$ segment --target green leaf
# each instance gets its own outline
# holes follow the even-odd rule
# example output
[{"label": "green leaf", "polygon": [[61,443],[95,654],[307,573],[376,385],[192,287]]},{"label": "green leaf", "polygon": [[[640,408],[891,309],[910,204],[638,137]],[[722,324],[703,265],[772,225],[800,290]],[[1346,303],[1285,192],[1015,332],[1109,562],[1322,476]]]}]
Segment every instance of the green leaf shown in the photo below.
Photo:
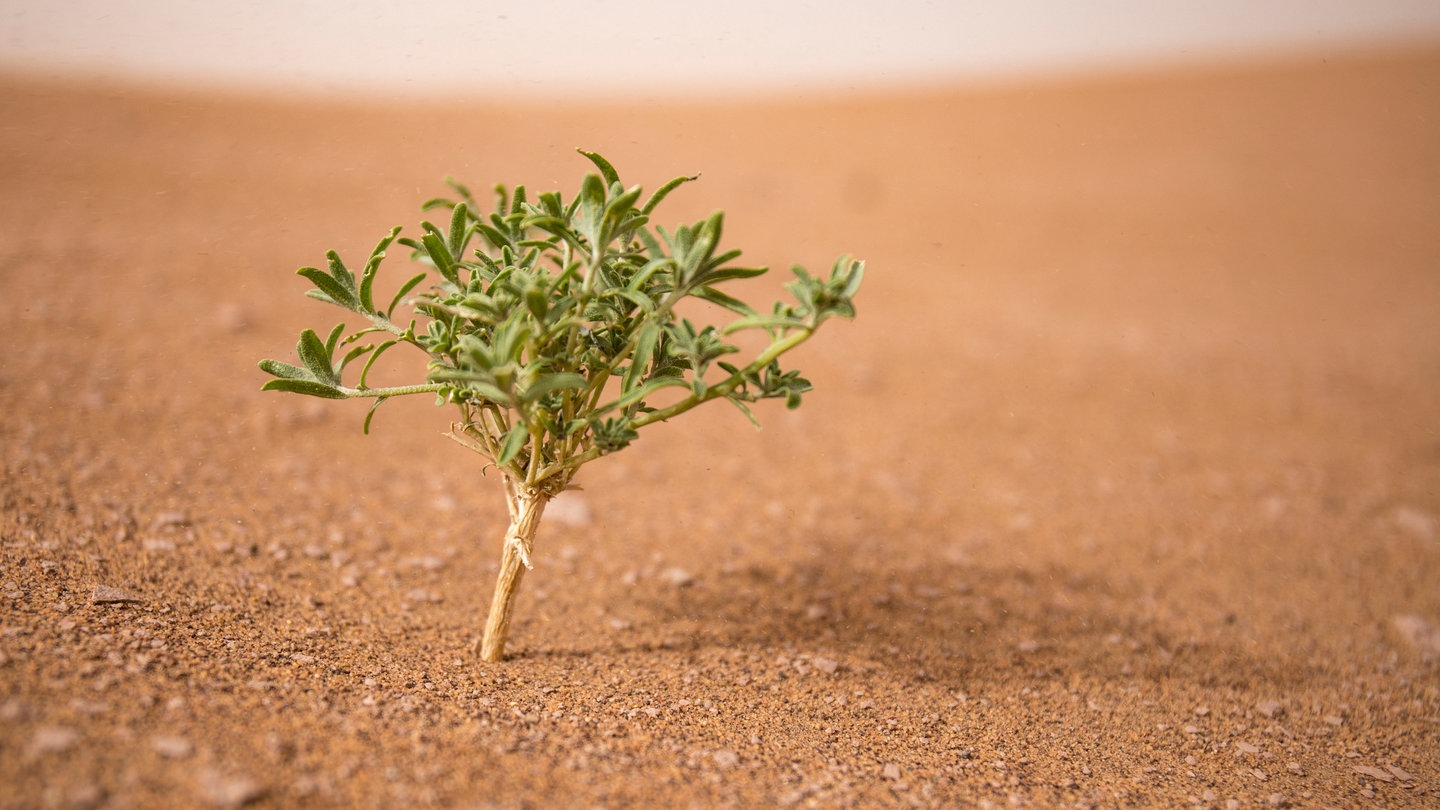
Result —
[{"label": "green leaf", "polygon": [[391,243],[396,239],[401,231],[401,227],[394,227],[387,236],[382,238],[373,250],[362,273],[359,289],[359,299],[361,311],[367,314],[374,314],[373,297],[373,283],[380,264],[386,256],[386,251]]},{"label": "green leaf", "polygon": [[380,405],[388,399],[387,397],[377,397],[367,411],[362,427],[362,431],[364,435],[369,435],[371,423],[374,414]]},{"label": "green leaf", "polygon": [[465,203],[460,203],[455,206],[452,214],[448,236],[448,247],[452,255],[456,257],[463,256],[465,246],[471,232],[468,227],[468,209]]},{"label": "green leaf", "polygon": [[316,380],[329,386],[337,385],[339,380],[332,367],[329,355],[324,344],[313,330],[307,329],[302,332],[301,337],[297,344],[297,353],[304,364]]},{"label": "green leaf", "polygon": [[613,229],[619,226],[634,209],[634,204],[642,192],[641,186],[635,186],[608,201],[605,212],[605,220],[608,228]]},{"label": "green leaf", "polygon": [[[768,267],[749,268],[737,267],[729,267],[721,269],[717,269],[704,274],[703,283],[707,285],[713,285],[727,280],[757,277],[768,272]],[[732,251],[724,257],[724,261],[729,261],[738,256],[739,251]]]},{"label": "green leaf", "polygon": [[549,297],[543,287],[537,285],[528,288],[524,294],[525,305],[535,319],[543,324],[546,320],[549,302]]},{"label": "green leaf", "polygon": [[336,251],[330,250],[326,255],[331,276],[339,283],[353,296],[357,290],[354,277],[346,267]]},{"label": "green leaf", "polygon": [[669,193],[684,183],[699,180],[700,174],[677,177],[668,182],[655,192],[642,208],[640,213],[648,215],[662,202]]},{"label": "green leaf", "polygon": [[422,272],[413,277],[403,285],[395,295],[385,313],[386,317],[393,319],[395,309],[398,307],[403,297],[428,276],[428,273]]},{"label": "green leaf", "polygon": [[719,291],[711,287],[705,286],[692,291],[693,296],[725,308],[744,316],[752,316],[757,315],[756,311],[746,303],[725,293]]},{"label": "green leaf", "polygon": [[619,182],[619,177],[618,173],[613,166],[603,157],[596,153],[577,148],[577,152],[589,159],[600,171],[607,187]]},{"label": "green leaf", "polygon": [[325,343],[325,355],[328,362],[333,362],[333,358],[341,336],[344,331],[345,325],[341,322],[333,328]]},{"label": "green leaf", "polygon": [[757,430],[762,428],[761,424],[747,405],[743,401],[733,398],[727,397],[727,401],[731,402],[750,422]]},{"label": "green leaf", "polygon": [[578,374],[565,372],[548,374],[538,377],[521,395],[521,400],[528,404],[532,404],[557,391],[565,389],[584,389],[588,384],[586,378]]},{"label": "green leaf", "polygon": [[[839,291],[839,295],[844,298],[849,299],[857,294],[863,280],[865,261],[855,260],[850,256],[846,255],[837,260],[836,265],[832,273],[832,278],[844,278],[844,283]],[[843,265],[845,270],[840,270]]]},{"label": "green leaf", "polygon": [[383,342],[378,346],[366,361],[361,371],[358,382],[358,386],[361,390],[367,387],[367,376],[377,359],[386,351],[398,343],[398,340],[392,339]]},{"label": "green leaf", "polygon": [[356,309],[356,301],[353,295],[331,276],[315,267],[302,267],[296,272],[309,280],[335,304],[352,310]]},{"label": "green leaf", "polygon": [[690,384],[680,377],[656,377],[645,382],[638,387],[630,391],[606,407],[596,410],[602,412],[614,409],[625,409],[638,403],[643,403],[646,398],[664,388],[671,387],[690,388]]},{"label": "green leaf", "polygon": [[290,364],[271,359],[263,359],[258,364],[260,369],[276,377],[287,379],[313,379],[312,375],[306,370]]},{"label": "green leaf", "polygon": [[350,363],[374,349],[374,344],[366,344],[352,349],[348,352],[337,367],[337,373],[343,377],[343,371]]},{"label": "green leaf", "polygon": [[622,392],[630,392],[641,378],[650,365],[661,333],[661,328],[659,324],[652,322],[647,322],[640,330],[637,337],[635,348],[631,356],[630,365],[627,369],[622,381]]},{"label": "green leaf", "polygon": [[274,379],[265,383],[261,390],[275,390],[284,391],[330,399],[346,399],[346,394],[333,386],[311,380],[293,379]]},{"label": "green leaf", "polygon": [[604,295],[622,298],[632,303],[642,312],[648,315],[656,312],[656,305],[655,301],[641,293],[622,288],[613,288],[606,291]]},{"label": "green leaf", "polygon": [[750,329],[794,329],[809,328],[807,322],[801,318],[772,315],[757,315],[739,318],[724,327],[723,333],[727,335],[739,331]]},{"label": "green leaf", "polygon": [[635,275],[627,285],[628,289],[635,291],[640,290],[653,275],[664,270],[673,270],[675,266],[674,260],[670,257],[662,256],[650,260]]},{"label": "green leaf", "polygon": [[528,430],[523,423],[518,423],[506,433],[501,443],[500,454],[495,460],[496,464],[504,465],[513,460],[523,449],[529,438]]},{"label": "green leaf", "polygon": [[456,261],[440,235],[432,230],[426,233],[422,238],[422,243],[432,262],[445,279],[458,287],[460,283],[455,268]]}]

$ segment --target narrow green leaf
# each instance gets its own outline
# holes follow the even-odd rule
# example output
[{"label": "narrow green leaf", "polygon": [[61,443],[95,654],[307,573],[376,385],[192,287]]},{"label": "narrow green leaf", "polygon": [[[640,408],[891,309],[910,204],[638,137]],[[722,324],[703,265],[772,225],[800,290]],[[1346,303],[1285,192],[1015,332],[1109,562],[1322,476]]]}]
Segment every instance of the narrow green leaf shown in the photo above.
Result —
[{"label": "narrow green leaf", "polygon": [[422,238],[422,243],[432,262],[445,279],[459,287],[459,280],[454,266],[456,262],[441,236],[433,231],[429,231]]},{"label": "narrow green leaf", "polygon": [[698,180],[701,174],[690,176],[683,176],[672,179],[655,192],[642,208],[641,213],[648,215],[661,203],[670,192],[687,182]]},{"label": "narrow green leaf", "polygon": [[476,224],[477,230],[490,242],[492,246],[498,249],[512,245],[510,238],[500,230],[486,223],[481,222]]},{"label": "narrow green leaf", "polygon": [[382,238],[372,252],[363,271],[359,289],[359,299],[361,311],[366,314],[374,314],[373,293],[373,283],[379,267],[386,255],[386,251],[391,243],[396,239],[401,231],[401,227],[394,227],[387,236]]},{"label": "narrow green leaf", "polygon": [[344,287],[330,275],[314,267],[303,267],[297,270],[297,274],[302,275],[310,281],[334,303],[352,310],[356,309],[356,302],[354,296]]},{"label": "narrow green leaf", "polygon": [[511,395],[491,382],[492,378],[478,373],[455,369],[444,368],[430,372],[426,379],[431,382],[455,382],[460,387],[482,398],[501,406],[510,407],[513,399]]},{"label": "narrow green leaf", "polygon": [[[750,278],[759,276],[768,272],[768,267],[749,268],[741,267],[726,267],[706,272],[703,277],[703,284],[712,285],[728,280]],[[739,251],[732,251],[724,257],[720,257],[725,261],[729,261],[739,255]]]},{"label": "narrow green leaf", "polygon": [[653,314],[656,310],[656,302],[642,293],[622,288],[610,288],[604,295],[622,298],[634,304],[642,312],[646,314]]},{"label": "narrow green leaf", "polygon": [[523,449],[529,438],[528,430],[523,423],[518,423],[507,432],[502,441],[499,455],[495,460],[496,464],[504,465],[513,460]]},{"label": "narrow green leaf", "polygon": [[287,379],[313,379],[311,374],[305,369],[283,362],[271,359],[263,359],[258,364],[260,369],[276,377]]},{"label": "narrow green leaf", "polygon": [[543,287],[536,285],[527,289],[524,294],[525,305],[538,322],[545,323],[550,299]]},{"label": "narrow green leaf", "polygon": [[635,348],[631,356],[630,364],[622,380],[622,392],[628,393],[633,390],[651,364],[656,345],[660,337],[661,329],[659,324],[652,322],[647,322],[639,331]]},{"label": "narrow green leaf", "polygon": [[613,166],[603,157],[596,153],[577,148],[577,152],[589,159],[599,170],[604,178],[605,183],[607,187],[619,182],[619,177],[618,173]]},{"label": "narrow green leaf", "polygon": [[427,277],[428,273],[422,272],[413,277],[402,286],[393,298],[384,314],[388,318],[393,319],[395,310],[399,305],[404,296]]},{"label": "narrow green leaf", "polygon": [[343,399],[347,396],[336,387],[312,380],[292,379],[277,379],[269,380],[263,385],[261,390],[272,390],[285,391],[328,399]]},{"label": "narrow green leaf", "polygon": [[609,201],[606,206],[605,215],[606,224],[612,227],[618,226],[630,212],[634,210],[634,204],[642,192],[641,186],[635,186]]},{"label": "narrow green leaf", "polygon": [[698,288],[692,292],[693,296],[725,308],[744,316],[753,316],[758,315],[754,309],[742,301],[710,287],[706,286]]},{"label": "narrow green leaf", "polygon": [[758,430],[762,428],[761,424],[747,405],[742,401],[728,397],[726,399],[744,414],[754,427]]},{"label": "narrow green leaf", "polygon": [[792,317],[760,315],[739,318],[725,326],[722,331],[725,335],[748,329],[793,329],[808,328],[808,324],[803,319]]},{"label": "narrow green leaf", "polygon": [[353,275],[346,267],[336,251],[332,250],[327,252],[327,260],[330,273],[353,297],[356,291],[356,284]]},{"label": "narrow green leaf", "polygon": [[473,195],[468,187],[451,176],[447,176],[444,181],[448,185],[466,202],[473,204],[474,200]]},{"label": "narrow green leaf", "polygon": [[635,291],[641,290],[654,274],[663,270],[674,270],[674,260],[668,257],[660,257],[650,259],[630,280],[627,285],[628,289]]},{"label": "narrow green leaf", "polygon": [[521,396],[522,402],[533,403],[557,391],[565,389],[584,389],[588,384],[586,378],[578,374],[572,373],[553,373],[542,376],[529,386],[525,390]]},{"label": "narrow green leaf", "polygon": [[304,364],[316,380],[328,386],[338,385],[339,381],[332,368],[325,345],[313,330],[306,329],[302,333],[297,345],[297,353]]},{"label": "narrow green leaf", "polygon": [[374,349],[374,344],[365,344],[351,349],[345,356],[337,367],[337,372],[343,379],[343,374],[344,370],[350,363]]},{"label": "narrow green leaf", "polygon": [[658,377],[647,381],[642,385],[630,391],[607,407],[597,409],[597,413],[615,409],[625,409],[637,403],[641,403],[651,395],[664,388],[671,387],[690,388],[689,384],[681,377]]},{"label": "narrow green leaf", "polygon": [[327,364],[333,364],[333,360],[336,348],[339,344],[340,338],[344,331],[345,325],[341,322],[333,328],[325,343],[325,353]]},{"label": "narrow green leaf", "polygon": [[367,380],[368,374],[376,361],[384,352],[398,343],[398,340],[392,339],[383,342],[376,347],[374,351],[367,359],[361,371],[358,382],[358,386],[361,390],[367,387]]},{"label": "narrow green leaf", "polygon": [[371,423],[374,414],[380,405],[388,399],[388,397],[377,397],[372,403],[365,416],[362,427],[362,431],[364,435],[369,435]]},{"label": "narrow green leaf", "polygon": [[452,256],[458,257],[463,255],[465,244],[468,239],[468,209],[465,203],[459,203],[454,207],[451,219],[448,236],[447,245]]}]

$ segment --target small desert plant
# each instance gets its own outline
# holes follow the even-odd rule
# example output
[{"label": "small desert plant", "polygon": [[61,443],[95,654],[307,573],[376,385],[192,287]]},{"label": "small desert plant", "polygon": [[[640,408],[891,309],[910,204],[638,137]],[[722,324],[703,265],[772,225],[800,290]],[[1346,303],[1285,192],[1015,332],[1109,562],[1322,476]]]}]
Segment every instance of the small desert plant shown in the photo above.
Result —
[{"label": "small desert plant", "polygon": [[[586,175],[576,198],[568,202],[552,191],[530,201],[524,187],[497,187],[497,210],[484,216],[468,188],[450,180],[458,199],[431,199],[424,209],[449,209],[448,228],[423,221],[419,239],[400,238],[398,226],[381,240],[357,275],[331,250],[327,270],[306,266],[297,272],[315,285],[309,296],[356,313],[363,324],[353,332],[338,324],[323,338],[313,330],[302,331],[297,348],[300,366],[266,358],[259,367],[273,376],[262,388],[326,398],[374,400],[362,426],[367,434],[376,408],[393,397],[430,393],[460,411],[447,436],[487,458],[502,480],[510,514],[497,586],[478,652],[486,662],[502,659],[513,605],[546,503],[567,488],[582,465],[630,445],[641,429],[711,401],[729,401],[754,422],[748,403],[778,397],[794,409],[811,383],[779,365],[779,357],[803,343],[831,316],[854,317],[852,299],[861,283],[863,263],[842,257],[827,280],[796,267],[789,288],[797,301],[761,311],[718,289],[722,283],[761,275],[766,269],[732,266],[740,251],[719,251],[723,214],[670,230],[650,225],[652,213],[667,195],[693,176],[673,179],[642,203],[640,187],[625,188],[609,161],[582,150],[600,173]],[[368,380],[378,358],[401,344],[419,349],[429,360],[423,382],[375,387]],[[377,306],[375,279],[389,247],[398,241],[424,270],[405,281],[383,306]],[[725,326],[696,325],[676,312],[687,299],[697,299],[734,314]],[[769,340],[747,363],[731,363],[724,359],[742,351],[728,337],[751,329]]]}]

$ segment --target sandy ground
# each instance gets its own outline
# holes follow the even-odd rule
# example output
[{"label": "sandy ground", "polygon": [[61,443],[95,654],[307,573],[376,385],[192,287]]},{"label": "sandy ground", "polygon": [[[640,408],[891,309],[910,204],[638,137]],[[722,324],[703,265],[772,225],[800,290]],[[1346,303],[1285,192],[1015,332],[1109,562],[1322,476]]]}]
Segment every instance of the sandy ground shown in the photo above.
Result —
[{"label": "sandy ground", "polygon": [[[1440,792],[1440,51],[1208,71],[788,102],[536,107],[259,100],[0,81],[0,456],[0,807],[256,807],[1437,806]],[[357,259],[393,224],[413,225],[445,175],[571,192],[588,166],[571,147],[597,148],[649,189],[682,172],[705,177],[672,198],[672,218],[728,211],[727,241],[782,272],[792,261],[823,269],[843,251],[870,261],[857,321],[833,326],[796,360],[817,385],[801,411],[761,408],[761,433],[722,406],[649,431],[634,448],[593,465],[547,516],[504,665],[481,665],[467,655],[490,595],[505,511],[495,478],[481,478],[479,459],[440,437],[450,414],[425,402],[390,404],[362,438],[363,405],[260,393],[259,357],[288,357],[301,327],[328,328],[339,311],[308,300],[293,270],[335,247]]]}]

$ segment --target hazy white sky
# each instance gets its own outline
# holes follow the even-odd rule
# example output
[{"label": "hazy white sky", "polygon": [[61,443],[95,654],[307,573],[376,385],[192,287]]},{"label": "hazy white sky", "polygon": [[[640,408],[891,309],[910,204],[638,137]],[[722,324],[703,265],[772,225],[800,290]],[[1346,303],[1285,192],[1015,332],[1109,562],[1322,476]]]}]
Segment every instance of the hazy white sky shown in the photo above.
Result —
[{"label": "hazy white sky", "polygon": [[0,0],[0,69],[88,74],[193,83],[223,82],[269,88],[349,92],[367,89],[569,94],[659,86],[660,92],[892,84],[917,80],[974,78],[1151,62],[1171,62],[1421,40],[1440,43],[1440,0],[724,0],[698,3],[678,0]]}]

